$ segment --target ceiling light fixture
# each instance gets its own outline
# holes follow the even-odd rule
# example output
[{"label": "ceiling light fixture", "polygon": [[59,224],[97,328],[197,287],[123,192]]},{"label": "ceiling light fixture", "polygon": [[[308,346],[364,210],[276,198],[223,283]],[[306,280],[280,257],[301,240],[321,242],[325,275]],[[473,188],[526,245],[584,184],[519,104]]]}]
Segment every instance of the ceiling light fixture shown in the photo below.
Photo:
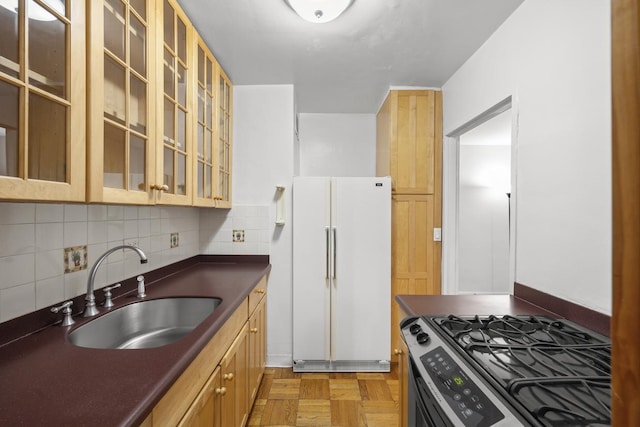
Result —
[{"label": "ceiling light fixture", "polygon": [[285,0],[288,4],[299,16],[308,21],[314,23],[324,23],[332,21],[338,17],[352,4],[354,0]]}]

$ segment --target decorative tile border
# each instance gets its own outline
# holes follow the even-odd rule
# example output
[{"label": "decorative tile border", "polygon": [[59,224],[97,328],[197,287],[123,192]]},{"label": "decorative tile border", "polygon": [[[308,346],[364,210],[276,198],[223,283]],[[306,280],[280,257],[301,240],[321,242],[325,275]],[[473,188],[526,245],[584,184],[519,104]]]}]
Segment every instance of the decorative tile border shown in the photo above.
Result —
[{"label": "decorative tile border", "polygon": [[86,244],[81,246],[76,246],[64,248],[64,273],[70,273],[83,270],[87,268],[88,260],[88,253]]}]

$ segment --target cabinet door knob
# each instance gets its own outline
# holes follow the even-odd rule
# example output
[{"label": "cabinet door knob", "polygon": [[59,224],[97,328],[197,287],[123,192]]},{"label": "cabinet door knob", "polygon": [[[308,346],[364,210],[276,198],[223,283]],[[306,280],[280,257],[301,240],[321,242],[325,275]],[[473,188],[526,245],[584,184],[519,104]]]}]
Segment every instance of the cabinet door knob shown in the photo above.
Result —
[{"label": "cabinet door knob", "polygon": [[251,328],[250,331],[252,333],[256,333],[258,332],[258,328]]},{"label": "cabinet door knob", "polygon": [[229,380],[232,380],[234,378],[234,374],[233,373],[223,374],[223,379],[231,381]]},{"label": "cabinet door knob", "polygon": [[220,395],[224,396],[225,395],[227,391],[226,387],[215,388],[215,393],[216,395]]},{"label": "cabinet door knob", "polygon": [[168,191],[169,189],[168,185],[164,184],[166,185],[153,184],[155,185],[151,185],[151,189],[153,190],[164,191]]}]

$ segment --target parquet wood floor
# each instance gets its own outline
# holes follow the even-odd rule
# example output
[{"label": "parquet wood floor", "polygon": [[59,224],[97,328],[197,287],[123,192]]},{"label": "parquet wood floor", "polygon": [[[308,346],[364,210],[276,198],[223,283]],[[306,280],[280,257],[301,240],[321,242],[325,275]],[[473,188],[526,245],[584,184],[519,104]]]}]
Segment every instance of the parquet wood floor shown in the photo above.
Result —
[{"label": "parquet wood floor", "polygon": [[397,369],[393,367],[391,373],[293,373],[291,368],[267,368],[248,422],[248,426],[365,427],[398,427],[398,406],[399,384]]}]

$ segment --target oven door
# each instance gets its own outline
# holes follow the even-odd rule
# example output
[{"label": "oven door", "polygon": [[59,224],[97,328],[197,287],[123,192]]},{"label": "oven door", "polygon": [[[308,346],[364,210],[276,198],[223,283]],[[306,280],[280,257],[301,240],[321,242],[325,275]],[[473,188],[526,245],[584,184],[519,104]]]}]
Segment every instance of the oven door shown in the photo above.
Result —
[{"label": "oven door", "polygon": [[408,412],[408,427],[449,427],[454,425],[443,412],[422,378],[411,356],[408,357],[409,365],[409,383],[407,408]]}]

